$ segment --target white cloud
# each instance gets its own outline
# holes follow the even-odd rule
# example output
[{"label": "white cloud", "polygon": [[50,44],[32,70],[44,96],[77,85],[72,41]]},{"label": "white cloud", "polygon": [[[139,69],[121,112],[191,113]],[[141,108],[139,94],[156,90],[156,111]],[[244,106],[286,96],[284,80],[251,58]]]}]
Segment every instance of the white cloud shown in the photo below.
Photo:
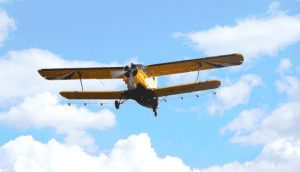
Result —
[{"label": "white cloud", "polygon": [[291,142],[281,139],[268,144],[264,147],[261,153],[253,160],[242,163],[238,162],[234,162],[228,163],[222,166],[212,166],[205,169],[193,169],[185,164],[180,158],[170,156],[166,156],[162,158],[157,155],[154,149],[151,145],[150,139],[147,134],[142,133],[138,135],[132,135],[126,139],[117,141],[113,148],[109,153],[97,155],[91,155],[86,153],[80,148],[76,146],[67,146],[53,139],[46,143],[42,143],[33,139],[31,136],[22,136],[5,144],[0,147],[0,171],[16,171],[21,172],[34,171],[54,171],[58,172],[63,171],[86,171],[90,172],[97,171],[109,171],[113,172],[117,171],[132,172],[164,171],[185,172],[197,171],[200,172],[210,172],[235,171],[239,172],[256,171],[260,172],[267,171],[287,171],[294,172],[299,171],[300,151],[300,141]]},{"label": "white cloud", "polygon": [[278,72],[282,75],[286,72],[290,70],[291,70],[292,66],[293,66],[291,60],[287,58],[283,58],[285,59],[281,59],[280,64],[278,68]]},{"label": "white cloud", "polygon": [[282,59],[277,70],[281,72],[280,79],[276,83],[277,88],[279,92],[287,94],[290,99],[286,102],[281,104],[275,109],[271,112],[266,112],[259,108],[254,109],[250,110],[245,110],[236,118],[225,126],[221,131],[222,132],[230,131],[234,133],[233,137],[231,139],[232,142],[248,144],[266,144],[278,139],[284,139],[292,141],[300,137],[300,128],[298,124],[300,123],[300,81],[297,77],[293,76],[286,76],[285,73],[287,71],[293,71],[292,62],[288,59]]},{"label": "white cloud", "polygon": [[[6,12],[0,9],[0,47],[3,46],[4,41],[7,39],[8,35],[9,32],[15,28],[15,24],[14,20],[10,17],[8,16]],[[0,3],[2,3],[7,2],[2,0],[2,2],[0,0]]]},{"label": "white cloud", "polygon": [[94,146],[94,142],[92,138],[85,132],[88,129],[93,129],[102,130],[113,127],[116,121],[115,116],[111,111],[105,109],[100,111],[92,112],[85,108],[81,107],[72,106],[64,105],[60,105],[58,97],[49,93],[42,93],[32,97],[27,97],[21,104],[12,107],[8,110],[4,112],[0,112],[0,122],[22,128],[32,128],[30,127],[39,128],[54,128],[59,134],[63,134],[67,136],[65,139],[66,142],[72,144],[77,144],[89,148]]},{"label": "white cloud", "polygon": [[207,55],[213,55],[237,52],[239,52],[245,55],[245,60],[249,60],[266,55],[271,56],[275,55],[279,50],[283,49],[292,44],[297,43],[300,39],[300,15],[288,15],[284,12],[276,10],[279,5],[277,1],[276,4],[271,4],[268,15],[264,17],[253,17],[244,19],[237,21],[235,25],[231,26],[216,26],[207,30],[185,33],[175,33],[174,37],[184,37],[196,48],[202,51]]},{"label": "white cloud", "polygon": [[[282,59],[278,68],[278,70],[280,74],[281,75],[279,80],[276,81],[276,85],[277,89],[280,93],[285,93],[293,100],[300,101],[300,80],[299,78],[294,76],[290,76],[285,73],[289,72],[294,71],[293,65],[290,59]],[[295,71],[297,71],[297,67],[295,67]]]},{"label": "white cloud", "polygon": [[245,104],[248,102],[250,95],[252,91],[255,87],[260,85],[262,82],[261,78],[258,76],[253,74],[249,74],[241,77],[237,82],[230,85],[221,87],[217,92],[216,96],[217,100],[213,102],[209,105],[207,106],[207,110],[211,113],[221,113],[234,107],[241,104]]},{"label": "white cloud", "polygon": [[[209,72],[208,71],[202,72],[200,70],[199,75],[198,72],[189,72],[185,73],[175,74],[168,76],[167,86],[168,85],[173,85],[187,83],[200,81],[207,80]],[[198,79],[197,76],[197,74],[198,75]]]},{"label": "white cloud", "polygon": [[243,163],[235,162],[229,163],[222,166],[213,166],[201,171],[202,172],[226,172],[230,171],[241,172],[254,172],[252,171],[260,172],[264,172],[268,171],[277,172],[287,171],[292,172],[296,172],[300,170],[299,166],[300,156],[300,146],[299,141],[295,143],[291,143],[284,140],[277,140],[265,146],[260,154],[255,160],[251,161],[247,161]]},{"label": "white cloud", "polygon": [[119,140],[108,154],[101,154],[97,156],[90,155],[84,152],[78,146],[67,146],[58,142],[55,139],[51,140],[47,143],[42,143],[35,140],[29,136],[25,136],[19,137],[14,140],[7,143],[0,148],[0,171],[16,171],[20,172],[35,171],[54,171],[58,172],[63,171],[85,171],[89,172],[98,171],[109,171],[114,172],[118,171],[129,172],[165,171],[186,172],[196,171],[185,165],[182,160],[176,157],[167,156],[163,158],[158,157],[151,145],[150,139],[147,134],[140,134],[138,135],[133,135],[124,140]]},{"label": "white cloud", "polygon": [[[117,66],[121,65],[117,63],[107,64],[102,64],[92,61],[83,61],[65,60],[58,55],[56,55],[48,51],[39,49],[28,49],[20,51],[12,51],[0,58],[0,67],[2,71],[6,71],[0,73],[0,80],[2,81],[0,85],[0,105],[7,101],[34,95],[41,92],[49,91],[56,94],[62,90],[80,90],[80,84],[78,80],[74,81],[48,81],[43,78],[38,74],[37,70],[41,68],[45,68],[76,67],[89,67],[112,66]],[[98,80],[83,80],[84,86],[85,89],[94,90],[103,90],[112,89],[114,90],[119,89],[124,85],[122,80],[106,80],[102,82]]]},{"label": "white cloud", "polygon": [[75,130],[80,130],[85,129],[89,127],[101,130],[111,126],[115,123],[114,115],[110,111],[104,110],[100,113],[88,111],[86,108],[78,108],[74,106],[62,105],[59,104],[58,97],[49,93],[42,93],[35,96],[26,98],[20,105],[12,107],[6,112],[1,112],[0,114],[1,120],[5,120],[7,122],[12,123],[20,127],[52,127],[56,128],[58,132],[67,133],[71,132]]},{"label": "white cloud", "polygon": [[284,93],[286,93],[291,99],[300,101],[300,81],[297,77],[291,76],[283,76],[280,80],[276,81],[276,85],[279,92]]},{"label": "white cloud", "polygon": [[[298,124],[300,123],[300,102],[289,102],[280,106],[276,109],[269,114],[271,115],[266,115],[261,112],[257,111],[256,114],[248,113],[254,115],[251,120],[256,122],[252,124],[254,124],[250,131],[245,132],[244,128],[240,128],[241,124],[238,123],[238,121],[242,121],[245,117],[244,115],[245,111],[241,113],[238,117],[224,127],[221,131],[230,131],[234,132],[234,136],[230,140],[235,143],[252,144],[266,144],[282,138],[291,141],[298,139],[300,135],[300,128]],[[254,112],[251,110],[247,112]]]},{"label": "white cloud", "polygon": [[228,124],[223,128],[221,129],[221,133],[223,133],[227,131],[234,131],[238,132],[236,134],[238,135],[252,131],[256,128],[258,124],[265,115],[263,114],[265,114],[264,110],[257,108],[256,109],[246,110],[242,111],[240,115]]}]

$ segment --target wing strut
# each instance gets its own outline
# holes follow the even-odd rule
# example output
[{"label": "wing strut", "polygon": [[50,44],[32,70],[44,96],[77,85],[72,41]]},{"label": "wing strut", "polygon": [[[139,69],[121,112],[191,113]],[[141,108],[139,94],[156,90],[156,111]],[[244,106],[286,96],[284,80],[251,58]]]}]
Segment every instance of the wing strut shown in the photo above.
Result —
[{"label": "wing strut", "polygon": [[197,77],[195,82],[198,82],[200,70],[201,70],[201,65],[202,67],[201,63],[197,63],[199,67],[197,73]]},{"label": "wing strut", "polygon": [[82,76],[81,73],[78,71],[77,71],[80,81],[82,92],[83,90]]}]

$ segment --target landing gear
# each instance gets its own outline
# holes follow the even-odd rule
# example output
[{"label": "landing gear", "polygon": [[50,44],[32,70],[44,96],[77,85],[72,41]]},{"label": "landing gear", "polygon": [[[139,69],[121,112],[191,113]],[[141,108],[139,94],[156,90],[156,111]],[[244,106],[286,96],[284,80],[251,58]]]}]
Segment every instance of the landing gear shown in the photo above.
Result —
[{"label": "landing gear", "polygon": [[157,112],[155,108],[153,108],[154,116],[157,117]]},{"label": "landing gear", "polygon": [[119,109],[121,104],[123,104],[126,100],[119,99],[121,100],[117,101],[119,100],[115,100],[115,108],[118,109]]},{"label": "landing gear", "polygon": [[115,103],[115,108],[118,109],[119,109],[120,105],[119,101],[116,100]]}]

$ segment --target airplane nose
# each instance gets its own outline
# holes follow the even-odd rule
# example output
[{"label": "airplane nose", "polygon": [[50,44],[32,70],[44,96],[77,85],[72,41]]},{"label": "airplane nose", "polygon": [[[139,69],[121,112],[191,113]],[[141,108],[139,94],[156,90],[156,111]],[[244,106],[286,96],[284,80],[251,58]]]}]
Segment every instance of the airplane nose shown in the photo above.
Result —
[{"label": "airplane nose", "polygon": [[136,77],[136,75],[138,72],[137,66],[135,64],[131,63],[129,65],[125,66],[124,71],[125,73],[123,74],[127,77],[130,77],[132,73],[133,78],[135,75]]}]

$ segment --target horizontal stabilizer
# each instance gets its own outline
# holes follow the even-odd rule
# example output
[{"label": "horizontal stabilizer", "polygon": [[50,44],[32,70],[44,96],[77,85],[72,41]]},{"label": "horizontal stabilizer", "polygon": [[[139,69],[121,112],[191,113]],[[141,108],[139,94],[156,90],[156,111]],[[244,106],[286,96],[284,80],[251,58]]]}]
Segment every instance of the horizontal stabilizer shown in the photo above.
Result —
[{"label": "horizontal stabilizer", "polygon": [[165,96],[173,95],[177,94],[188,93],[198,91],[207,90],[217,88],[221,85],[221,82],[218,80],[211,80],[207,81],[201,82],[196,82],[188,84],[165,87],[154,89],[153,90],[158,97]]},{"label": "horizontal stabilizer", "polygon": [[68,99],[120,99],[124,91],[63,91],[59,93],[64,97]]}]

